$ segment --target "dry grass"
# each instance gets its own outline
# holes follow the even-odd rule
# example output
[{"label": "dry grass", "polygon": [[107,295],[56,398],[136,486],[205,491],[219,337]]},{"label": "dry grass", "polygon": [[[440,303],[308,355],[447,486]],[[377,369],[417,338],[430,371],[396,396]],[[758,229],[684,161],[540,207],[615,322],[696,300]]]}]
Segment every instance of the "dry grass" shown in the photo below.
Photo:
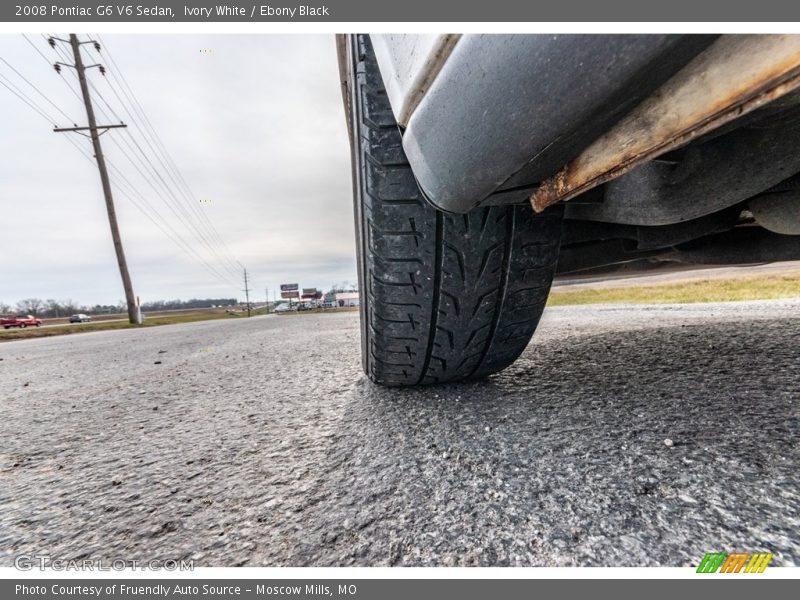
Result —
[{"label": "dry grass", "polygon": [[[556,306],[590,304],[618,304],[622,303],[647,304],[715,302],[790,298],[800,298],[800,276],[770,276],[729,279],[706,279],[680,283],[644,285],[625,287],[594,288],[582,287],[578,289],[554,288],[549,297],[548,306]],[[245,313],[230,313],[221,308],[177,314],[155,315],[147,317],[143,326],[134,326],[123,320],[115,321],[96,321],[92,323],[35,328],[0,330],[0,341],[51,336],[85,332],[144,327],[209,320],[246,318]],[[354,311],[359,308],[336,308],[284,313],[280,316],[301,316],[307,314]],[[263,314],[263,310],[254,310],[253,315]]]},{"label": "dry grass", "polygon": [[[21,339],[47,337],[77,333],[145,327],[210,320],[247,318],[246,313],[242,311],[230,312],[224,309],[210,309],[172,314],[157,314],[146,316],[144,324],[140,326],[132,325],[125,320],[97,320],[90,323],[69,325],[45,326],[39,328],[33,327],[22,329],[0,329],[0,342]],[[297,312],[281,313],[281,316],[290,315],[302,315],[316,313],[357,311],[357,308],[348,308],[317,309]],[[267,311],[263,308],[259,308],[252,311],[253,316],[264,315]]]},{"label": "dry grass", "polygon": [[547,306],[590,304],[608,304],[623,303],[646,304],[718,302],[749,300],[761,300],[800,297],[800,276],[777,276],[729,279],[710,279],[657,285],[605,288],[593,288],[583,287],[579,289],[553,288]]},{"label": "dry grass", "polygon": [[30,327],[23,329],[16,329],[0,330],[0,341],[54,336],[59,335],[140,327],[145,327],[219,319],[241,319],[243,315],[238,313],[232,314],[219,309],[213,309],[206,311],[199,311],[169,315],[157,315],[145,318],[144,324],[140,326],[128,324],[127,320],[103,321],[96,321],[91,323],[57,326]]}]

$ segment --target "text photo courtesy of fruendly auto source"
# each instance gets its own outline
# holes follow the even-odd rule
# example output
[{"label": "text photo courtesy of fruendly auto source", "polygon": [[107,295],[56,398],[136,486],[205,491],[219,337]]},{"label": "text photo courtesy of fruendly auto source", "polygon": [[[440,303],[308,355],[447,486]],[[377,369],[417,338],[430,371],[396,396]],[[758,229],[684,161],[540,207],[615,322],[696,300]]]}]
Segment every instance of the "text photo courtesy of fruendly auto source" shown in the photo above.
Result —
[{"label": "text photo courtesy of fruendly auto source", "polygon": [[493,34],[199,35],[39,32],[0,34],[0,110],[2,217],[0,229],[0,565],[25,571],[74,564],[175,570],[243,566],[543,566],[686,567],[704,573],[759,573],[800,562],[797,340],[800,333],[800,36],[712,34]]}]

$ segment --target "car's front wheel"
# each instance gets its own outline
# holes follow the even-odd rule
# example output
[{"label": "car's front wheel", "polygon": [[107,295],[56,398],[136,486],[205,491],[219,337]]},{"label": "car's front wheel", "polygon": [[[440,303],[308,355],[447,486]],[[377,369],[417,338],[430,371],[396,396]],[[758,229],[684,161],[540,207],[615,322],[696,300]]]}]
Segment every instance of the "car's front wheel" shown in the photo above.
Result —
[{"label": "car's front wheel", "polygon": [[380,384],[402,386],[453,381],[483,377],[508,367],[527,346],[540,318],[547,299],[557,260],[561,227],[560,206],[537,216],[529,206],[483,207],[462,215],[446,214],[431,207],[422,196],[402,147],[402,137],[392,113],[367,35],[350,38],[351,82],[350,91],[354,148],[353,157],[359,277],[362,292],[361,315],[363,367],[370,378]]}]

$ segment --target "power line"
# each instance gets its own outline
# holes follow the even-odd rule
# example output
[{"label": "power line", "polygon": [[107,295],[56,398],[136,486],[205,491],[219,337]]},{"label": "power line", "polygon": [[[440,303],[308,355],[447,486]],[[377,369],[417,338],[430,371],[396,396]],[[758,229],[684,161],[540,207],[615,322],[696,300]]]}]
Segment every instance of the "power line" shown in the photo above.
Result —
[{"label": "power line", "polygon": [[[166,205],[184,227],[198,237],[204,246],[221,260],[220,254],[213,246],[210,239],[200,232],[172,189],[149,158],[146,152],[131,133],[130,139],[124,136],[119,138],[122,143],[115,137],[110,138],[113,143]],[[107,160],[109,166],[120,179],[118,183],[125,187],[119,191],[146,217],[179,248],[216,278],[228,284],[232,281],[221,273],[197,252],[146,198],[118,167]],[[43,118],[54,123],[54,119],[34,101],[17,88],[19,93],[14,93]],[[107,110],[113,114],[119,122],[123,120],[111,104],[91,81],[87,79],[89,86]],[[146,170],[152,169],[160,185],[166,193],[167,197],[153,184],[153,180],[140,169],[128,149]],[[27,36],[23,36],[27,43],[31,45],[40,57],[50,66],[50,61]],[[70,142],[84,157],[93,162],[91,156],[73,140],[68,138]],[[171,171],[161,162],[165,172],[170,177],[178,190],[182,192],[181,186],[172,178]],[[60,47],[54,47],[59,59],[70,61]],[[63,73],[58,73],[71,92],[80,98],[64,77]],[[17,71],[18,75],[41,94],[38,88]],[[107,112],[100,106],[96,106],[97,110],[110,121]],[[136,200],[136,196],[146,205],[149,212]],[[159,153],[147,142],[157,158]],[[222,266],[229,266],[231,262],[229,258],[227,264],[223,259]],[[238,274],[238,269],[231,269],[231,274]],[[54,108],[62,112],[55,104],[50,101]],[[124,109],[126,104],[118,97]],[[78,79],[77,75],[70,70],[74,78]],[[47,41],[47,36],[41,36]]]},{"label": "power line", "polygon": [[[181,206],[172,191],[163,179],[159,178],[155,183],[160,183],[165,192],[161,191],[136,163],[137,161],[146,171],[148,167],[147,157],[142,151],[139,145],[139,154],[130,145],[131,141],[123,136],[119,141],[115,139],[114,143],[120,151],[153,190],[162,200],[169,209],[188,231],[193,231],[193,225],[185,220],[183,215],[179,213]],[[201,240],[205,242],[203,245],[214,254],[214,249],[209,245],[207,241]],[[121,142],[130,150],[137,160],[135,161],[123,146]],[[165,196],[164,193],[169,194],[172,198]],[[152,162],[148,165],[153,169]],[[144,160],[138,155],[144,156]],[[133,142],[135,145],[135,138]]]},{"label": "power line", "polygon": [[109,165],[125,184],[130,189],[139,196],[139,197],[164,223],[174,234],[177,239],[172,240],[182,248],[189,256],[195,260],[210,272],[217,278],[226,283],[231,284],[232,280],[228,278],[209,263],[203,259],[201,255],[189,244],[183,238],[180,234],[158,211],[146,198],[127,177],[124,173],[117,168],[113,163],[109,161]]},{"label": "power line", "polygon": [[[124,174],[109,160],[107,162],[110,168],[116,172],[120,178],[119,184],[123,184],[125,189],[120,188],[121,194],[140,212],[149,220],[179,248],[216,278],[227,285],[231,285],[232,281],[221,274],[205,261],[180,235]],[[49,124],[55,124],[55,119],[35,102],[15,86],[16,91],[1,81],[0,83],[32,109]],[[90,152],[84,148],[74,139],[68,136],[64,138],[90,163],[94,165],[95,161]],[[31,41],[27,36],[23,36],[46,62],[50,67],[50,63],[47,59]],[[136,194],[146,206],[148,211],[136,200]],[[65,58],[62,52],[57,52],[61,58]],[[64,80],[65,84],[74,92],[71,86]],[[29,80],[28,82],[31,86],[37,88]],[[14,69],[20,76],[24,77]],[[14,85],[6,78],[12,86]]]},{"label": "power line", "polygon": [[0,85],[5,87],[26,104],[51,124],[55,127],[57,124],[57,119],[53,119],[51,115],[47,114],[45,110],[40,107],[29,97],[16,86],[6,77],[0,73],[0,78],[4,79],[7,83],[0,81]]},{"label": "power line", "polygon": [[[153,185],[149,178],[142,172],[116,139],[111,139],[141,175],[168,206],[173,213],[189,231],[193,231],[201,244],[207,248],[209,252],[222,262],[222,266],[232,274],[238,276],[238,269],[232,260],[225,257],[217,250],[209,237],[198,229],[191,216],[186,210],[178,197],[163,177],[146,152],[137,141],[132,129],[127,129],[130,139],[124,136],[120,138],[138,160],[145,170],[151,169],[167,196],[162,195]],[[158,156],[158,153],[148,139],[146,130],[142,128],[139,132],[153,153],[156,159],[160,161],[164,170],[179,190],[179,186]],[[119,94],[106,77],[107,82],[123,108],[129,115],[134,123],[139,124],[132,111],[128,109]],[[103,102],[110,111],[118,120],[122,120],[108,101],[101,94],[100,96]],[[135,108],[135,104],[127,93],[125,93],[131,106]],[[103,109],[98,107],[101,113],[110,119]],[[96,86],[92,85],[93,90],[97,90]],[[176,210],[181,212],[183,216],[179,215]],[[116,77],[112,69],[111,75]],[[136,148],[131,147],[131,142]],[[113,57],[109,57],[113,62]]]},{"label": "power line", "polygon": [[[184,252],[193,260],[208,271],[211,275],[226,285],[231,285],[232,281],[218,272],[193,251],[192,247],[183,240],[180,235],[157,211],[147,200],[146,197],[128,182],[124,183],[125,188],[120,187],[121,192],[137,209],[160,229],[180,250]],[[137,201],[133,194],[137,195],[150,211],[144,209]],[[110,163],[109,164],[119,177],[123,175]],[[154,218],[152,213],[154,213],[163,221],[163,225]],[[171,234],[166,228],[168,228],[173,232]],[[118,182],[119,187],[122,182]]]},{"label": "power line", "polygon": [[48,65],[48,66],[53,67],[50,61],[41,51],[30,39],[27,35],[21,34],[22,36],[33,48],[44,60]]},{"label": "power line", "polygon": [[[197,227],[197,222],[202,226],[202,220],[195,221],[189,212],[182,206],[185,206],[173,191],[169,184],[162,176],[159,170],[133,135],[131,134],[130,139],[164,188],[173,198],[187,220],[197,232],[198,237],[205,246],[222,261],[228,263],[227,268],[233,272],[238,274],[238,269],[233,261],[214,248],[215,243],[219,247],[219,242],[214,240],[214,236],[206,226],[204,232]],[[139,132],[145,143],[152,152],[155,160],[159,162],[164,172],[180,192],[181,188],[148,137],[143,127]],[[134,114],[126,105],[115,88],[110,86],[113,92],[131,118],[133,122],[139,124],[139,122]],[[191,207],[195,206],[191,199],[187,198]],[[133,106],[129,97],[129,102]],[[186,199],[185,192],[183,195]]]},{"label": "power line", "polygon": [[0,60],[37,92],[38,94],[54,108],[70,122],[75,123],[75,121],[68,115],[48,97],[36,86],[32,83],[21,73],[3,57],[0,57]]},{"label": "power line", "polygon": [[[118,122],[124,121],[116,112],[111,105],[100,92],[92,80],[87,79],[90,88],[101,101]],[[65,78],[63,73],[59,69],[58,73],[62,80],[71,92],[78,100],[82,101],[81,97]],[[55,46],[54,49],[56,53],[62,60],[69,61],[70,59],[68,55],[64,54],[60,47]],[[79,79],[73,70],[68,70],[75,80]],[[108,120],[112,120],[101,108],[100,110]],[[41,56],[45,56],[34,46]],[[41,35],[46,39],[49,39],[43,34]],[[130,129],[125,130],[130,132]]]},{"label": "power line", "polygon": [[[69,35],[69,43],[72,49],[74,62],[73,66],[77,72],[81,86],[88,124],[88,128],[79,128],[89,130],[100,177],[116,257],[125,294],[130,324],[141,324],[141,313],[133,288],[121,239],[111,187],[99,137],[98,129],[103,128],[97,125],[85,73],[86,68],[83,62],[81,51],[81,43],[75,33]],[[51,37],[50,44],[55,46]]]},{"label": "power line", "polygon": [[[117,74],[120,82],[120,88],[129,100],[135,110],[139,113],[150,132],[156,144],[160,149],[162,155],[183,186],[183,190],[190,205],[214,238],[227,252],[227,256],[232,254],[229,248],[209,219],[207,214],[200,207],[198,201],[157,132],[151,122],[116,62],[113,56],[102,38],[98,34],[97,39],[101,41],[111,63],[114,67],[111,78],[106,79],[109,86],[115,91],[111,81],[112,77],[117,82]],[[228,259],[235,269],[237,261]],[[126,87],[130,95],[124,92]]]},{"label": "power line", "polygon": [[97,88],[94,83],[90,81],[90,86],[92,90],[98,98],[100,98],[103,103],[112,115],[120,122],[124,121],[117,113],[111,105],[105,98]]},{"label": "power line", "polygon": [[[188,223],[192,221],[191,217],[172,189],[162,176],[145,151],[134,137],[130,136],[131,140],[136,148],[143,157],[167,193],[175,200],[175,204],[186,218]],[[211,253],[216,255],[221,261],[222,258],[209,240],[206,234],[197,229],[198,236],[201,241]]]},{"label": "power line", "polygon": [[[158,162],[166,175],[188,202],[196,216],[199,207],[186,195],[162,156],[163,151],[157,150],[158,142],[148,130],[144,124],[147,118],[131,90],[126,90],[120,83],[120,88],[127,101],[123,99],[115,86],[111,84],[110,78],[106,78],[107,83],[122,107],[128,114],[132,122],[140,125],[139,133],[146,144],[153,154],[153,161],[138,141],[132,130],[128,131],[131,143],[135,145],[137,150],[146,163],[145,168],[152,170],[160,185],[173,201],[186,220],[185,225],[193,230],[198,239],[209,251],[213,255],[222,262],[222,266],[233,274],[238,273],[238,268],[235,263],[222,249],[221,238],[217,232],[200,218],[196,220],[184,207],[182,202],[162,175],[160,170],[152,161]],[[109,73],[116,79],[119,68],[109,52],[109,57],[114,67]],[[120,78],[124,77],[120,72]],[[159,145],[163,148],[163,142]]]},{"label": "power line", "polygon": [[[67,80],[62,71],[58,71],[58,75],[64,84],[77,99],[82,102],[81,96]],[[57,46],[53,48],[59,58],[68,62],[70,60],[69,56],[62,53],[61,48]],[[69,70],[69,72],[77,82],[78,77],[73,70]],[[50,67],[53,67],[53,63],[45,57],[45,59]],[[41,34],[46,43],[49,38],[45,34]],[[28,40],[31,45],[33,45],[32,41]],[[44,56],[39,50],[39,54],[44,57]]]},{"label": "power line", "polygon": [[[190,231],[190,228],[176,210],[172,201],[163,195],[162,191],[157,188],[153,183],[150,177],[145,173],[142,170],[128,151],[129,149],[146,171],[148,167],[131,146],[127,138],[123,136],[120,138],[111,138],[111,141],[139,174],[147,183],[181,223]],[[213,267],[208,263],[192,248],[187,244],[190,249],[192,254],[200,260],[206,268],[213,270],[216,277],[221,278],[228,283],[232,282],[222,275]],[[129,186],[134,187],[133,185],[120,169],[108,161],[113,170],[127,182]],[[158,213],[153,209],[164,221],[176,235],[179,235],[175,229]],[[108,115],[100,108],[101,113],[108,119]],[[144,200],[144,195],[137,191]],[[126,144],[124,148],[120,140]]]},{"label": "power line", "polygon": [[[179,234],[147,200],[144,196],[111,161],[107,160],[109,166],[121,178],[117,183],[123,196],[136,208],[155,225],[174,243],[191,258],[201,266],[205,268],[215,277],[229,286],[232,282],[217,272],[197,254],[192,252],[192,248],[181,238]],[[66,138],[90,163],[94,165],[94,160],[90,153],[81,147],[73,138]],[[134,194],[138,196],[150,212],[141,206],[134,196]],[[162,220],[163,224],[159,222],[153,217],[153,213]],[[165,226],[171,230],[175,238],[166,230]],[[124,184],[125,188],[120,185]]]}]

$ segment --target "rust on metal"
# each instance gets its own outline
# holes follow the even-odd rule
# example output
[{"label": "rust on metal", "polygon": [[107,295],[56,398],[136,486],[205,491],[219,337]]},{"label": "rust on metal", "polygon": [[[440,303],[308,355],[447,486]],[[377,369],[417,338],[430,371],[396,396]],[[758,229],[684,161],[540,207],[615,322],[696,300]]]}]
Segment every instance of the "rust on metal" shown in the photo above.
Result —
[{"label": "rust on metal", "polygon": [[766,104],[800,87],[800,35],[724,35],[606,133],[595,141],[551,178],[543,182],[529,199],[536,213],[557,202],[570,199],[594,187],[617,177],[635,166],[683,145],[698,137]]}]

